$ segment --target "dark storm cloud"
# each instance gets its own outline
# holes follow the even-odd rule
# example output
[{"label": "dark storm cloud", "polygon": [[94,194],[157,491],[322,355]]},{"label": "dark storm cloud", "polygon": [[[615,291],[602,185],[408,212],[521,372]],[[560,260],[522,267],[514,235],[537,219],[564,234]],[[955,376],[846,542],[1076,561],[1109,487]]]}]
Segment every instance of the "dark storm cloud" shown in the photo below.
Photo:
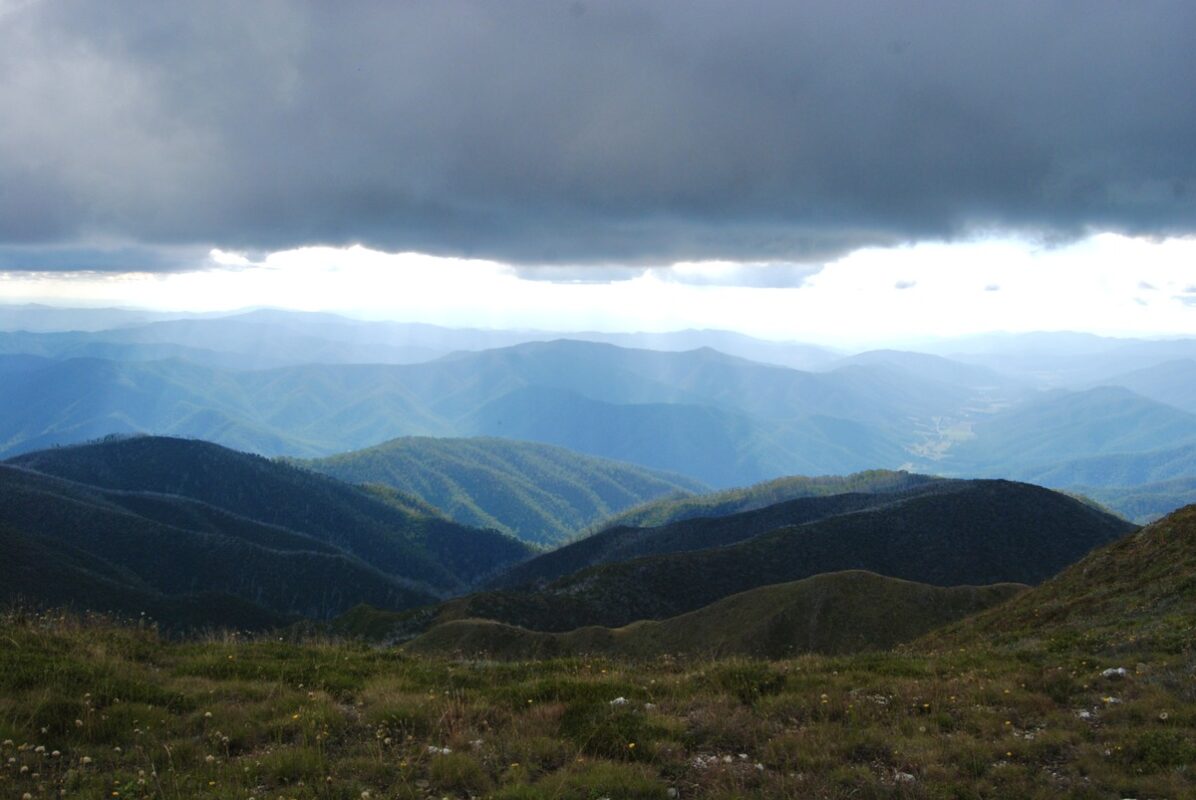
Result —
[{"label": "dark storm cloud", "polygon": [[110,272],[146,271],[161,272],[193,270],[204,265],[208,258],[208,251],[202,248],[182,246],[133,246],[111,247],[45,246],[5,246],[0,243],[0,271],[38,271],[55,272],[80,270]]},{"label": "dark storm cloud", "polygon": [[384,249],[485,257],[520,263],[663,263],[687,259],[818,261],[860,246],[962,236],[978,229],[1067,238],[1092,228],[1158,235],[1196,230],[1196,3],[1106,0],[978,2],[711,2],[707,0],[566,2],[241,3],[126,3],[93,1],[0,5],[0,244],[31,247],[108,241],[255,248],[359,242]]}]

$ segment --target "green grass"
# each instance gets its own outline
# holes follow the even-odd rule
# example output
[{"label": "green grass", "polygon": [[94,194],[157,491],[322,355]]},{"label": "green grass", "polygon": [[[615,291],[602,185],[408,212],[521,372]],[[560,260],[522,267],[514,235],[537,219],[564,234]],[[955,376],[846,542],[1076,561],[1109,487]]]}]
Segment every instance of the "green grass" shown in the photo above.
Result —
[{"label": "green grass", "polygon": [[[780,797],[787,798],[1187,797],[1196,794],[1196,658],[1191,650],[1112,638],[1069,646],[1064,632],[1002,644],[943,636],[931,647],[839,657],[803,657],[778,661],[661,659],[625,662],[579,657],[538,662],[447,661],[330,640],[287,641],[222,637],[180,642],[160,639],[153,631],[60,615],[6,615],[0,620],[0,797],[161,798],[383,798],[430,797],[577,798],[684,798]],[[1126,666],[1125,678],[1102,678],[1102,669]]]}]

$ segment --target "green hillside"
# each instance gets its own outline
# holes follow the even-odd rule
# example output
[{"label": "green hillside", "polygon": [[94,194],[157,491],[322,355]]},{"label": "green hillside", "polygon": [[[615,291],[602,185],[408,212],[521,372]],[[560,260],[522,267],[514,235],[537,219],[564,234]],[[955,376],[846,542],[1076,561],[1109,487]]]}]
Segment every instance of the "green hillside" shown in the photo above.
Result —
[{"label": "green hillside", "polygon": [[638,527],[655,527],[691,518],[721,516],[760,508],[787,500],[855,492],[865,493],[896,492],[938,480],[932,477],[887,470],[870,470],[845,476],[831,475],[814,477],[798,476],[782,477],[745,487],[705,493],[686,498],[667,498],[649,502],[604,521],[602,528],[619,526]]},{"label": "green hillside", "polygon": [[459,620],[439,625],[403,646],[403,652],[511,659],[610,656],[645,659],[667,656],[783,658],[803,653],[837,654],[882,649],[914,639],[931,630],[997,604],[1026,589],[1013,583],[982,587],[935,587],[857,571],[822,574],[796,582],[758,588],[730,596],[696,611],[660,621],[640,621],[621,628],[589,627],[563,633],[539,632],[487,620]]},{"label": "green hillside", "polygon": [[524,559],[529,551],[525,545],[498,532],[468,528],[437,517],[427,517],[355,487],[297,467],[201,441],[158,437],[134,437],[31,453],[9,460],[9,464],[108,489],[172,494],[196,500],[251,519],[302,533],[346,552],[387,573],[426,584],[441,592],[458,592],[503,566]]},{"label": "green hillside", "polygon": [[0,604],[31,609],[54,608],[71,609],[77,612],[100,612],[145,622],[175,631],[189,631],[215,629],[260,630],[277,628],[292,619],[283,613],[269,611],[257,603],[217,591],[207,591],[190,594],[168,594],[156,591],[127,570],[108,562],[91,551],[75,548],[58,540],[22,534],[3,524],[0,528],[0,546],[5,556],[0,562]]},{"label": "green hillside", "polygon": [[[329,617],[361,602],[377,603],[381,607],[400,609],[431,602],[435,593],[382,572],[362,560],[302,534],[248,520],[184,498],[107,491],[0,464],[0,524],[12,541],[6,553],[10,580],[0,583],[0,594],[6,600],[23,599],[36,606],[66,605],[103,611],[170,613],[173,600],[208,594],[225,595],[261,609],[255,617],[275,623],[285,616]],[[189,611],[182,620],[166,616],[155,617],[173,628],[194,617]],[[213,624],[232,625],[231,619],[215,614],[208,616]]]},{"label": "green hillside", "polygon": [[1093,548],[1134,530],[1135,526],[1069,497],[1039,487],[1003,481],[957,481],[874,508],[774,530],[729,546],[647,557],[591,567],[535,589],[485,592],[450,601],[440,608],[435,622],[480,617],[538,630],[561,632],[590,625],[617,627],[642,619],[660,619],[691,611],[738,592],[765,585],[793,581],[830,571],[862,570],[938,586],[981,585],[1008,582],[1036,584],[1069,565]]},{"label": "green hillside", "polygon": [[[7,796],[127,796],[332,798],[490,796],[504,800],[562,800],[762,797],[981,798],[1184,798],[1196,795],[1196,718],[1192,705],[1191,644],[1195,631],[1196,515],[1189,509],[1104,548],[1042,586],[894,650],[838,656],[807,655],[775,661],[687,656],[646,659],[587,656],[516,662],[432,657],[336,640],[229,636],[167,642],[148,629],[59,614],[0,613],[0,791]],[[781,585],[728,599],[713,624],[733,642],[737,624],[748,629],[795,588]],[[859,582],[881,583],[909,595],[899,582],[857,575]],[[834,641],[845,625],[819,626]],[[854,620],[860,603],[838,606]]]},{"label": "green hillside", "polygon": [[[621,525],[610,527],[510,568],[491,581],[491,586],[518,586],[522,584],[541,584],[594,566],[645,557],[725,547],[777,529],[810,523],[833,516],[889,505],[919,494],[953,489],[948,481],[928,479],[918,486],[917,476],[909,476],[910,488],[900,492],[844,492],[819,496],[801,497],[735,513],[728,511],[720,515],[695,517],[653,527],[632,527]],[[752,505],[766,495],[747,493],[733,502],[716,503],[697,507],[708,513],[718,508],[726,509],[738,505]],[[788,485],[795,490],[802,483],[794,480]],[[818,484],[827,489],[831,484],[827,482]]]},{"label": "green hillside", "polygon": [[1196,638],[1196,506],[1188,506],[1130,535],[1099,549],[1050,580],[996,610],[978,616],[942,633],[937,639],[946,642],[1011,642],[1111,656],[1121,652],[1166,652],[1189,658]]},{"label": "green hillside", "polygon": [[[123,613],[157,612],[161,622],[175,628],[199,623],[264,627],[287,617],[329,618],[363,602],[389,609],[411,608],[462,592],[497,569],[528,557],[529,547],[497,531],[468,528],[438,517],[422,515],[393,490],[367,491],[295,467],[199,441],[136,436],[29,454],[0,465],[0,526],[11,539],[10,580],[0,584],[0,597],[39,606],[62,605]],[[215,595],[226,599],[200,602],[195,597]]]},{"label": "green hillside", "polygon": [[581,454],[548,445],[493,438],[462,439],[407,437],[355,452],[304,462],[312,469],[350,483],[372,483],[386,485],[427,502],[461,524],[498,529],[531,543],[556,544],[596,521],[643,502],[663,496],[687,495],[705,488],[694,480]]}]

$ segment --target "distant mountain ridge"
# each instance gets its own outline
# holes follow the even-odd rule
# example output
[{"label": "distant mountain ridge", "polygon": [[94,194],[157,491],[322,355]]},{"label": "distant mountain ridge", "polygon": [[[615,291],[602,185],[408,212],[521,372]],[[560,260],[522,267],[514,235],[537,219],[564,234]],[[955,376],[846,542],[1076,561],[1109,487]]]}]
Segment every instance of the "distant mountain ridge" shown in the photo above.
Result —
[{"label": "distant mountain ridge", "polygon": [[[0,457],[89,440],[111,433],[144,433],[202,438],[241,450],[300,458],[326,457],[404,436],[459,437],[488,436],[539,442],[682,475],[715,487],[741,486],[784,475],[842,474],[875,467],[962,476],[1019,477],[1091,456],[1139,453],[1196,442],[1196,413],[1191,413],[1196,340],[1148,341],[1049,333],[980,337],[925,347],[954,357],[896,350],[876,350],[843,357],[722,332],[686,331],[667,334],[579,334],[574,339],[538,331],[488,331],[354,320],[334,315],[261,310],[218,318],[159,319],[124,311],[79,317],[85,321],[124,319],[132,324],[91,332],[0,332]],[[35,319],[35,309],[14,309],[13,319]],[[1091,481],[1051,482],[1052,486],[1092,486]],[[1195,477],[1190,471],[1157,480]]]},{"label": "distant mountain ridge", "polygon": [[655,497],[689,495],[707,488],[696,481],[623,463],[592,457],[549,445],[488,437],[462,439],[405,437],[360,451],[304,462],[305,466],[349,483],[380,483],[422,499],[462,524],[495,528],[532,543],[558,544],[596,521]]}]

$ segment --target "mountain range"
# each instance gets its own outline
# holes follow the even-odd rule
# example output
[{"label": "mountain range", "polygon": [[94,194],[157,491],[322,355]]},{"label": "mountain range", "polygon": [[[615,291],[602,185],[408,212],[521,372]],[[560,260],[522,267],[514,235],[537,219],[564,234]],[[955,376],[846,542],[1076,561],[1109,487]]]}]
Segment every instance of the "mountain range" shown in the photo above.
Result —
[{"label": "mountain range", "polygon": [[[741,486],[785,475],[840,474],[868,468],[905,468],[951,475],[1028,476],[1083,457],[1139,453],[1196,442],[1196,415],[1115,386],[1039,394],[985,370],[932,357],[888,353],[866,354],[823,373],[813,373],[750,362],[710,350],[652,352],[589,342],[553,341],[450,355],[431,362],[405,365],[309,364],[256,371],[207,366],[180,359],[141,361],[13,355],[0,357],[0,453],[8,455],[120,433],[144,432],[201,438],[266,455],[325,457],[403,436],[485,436],[532,441],[664,471],[715,487]],[[1051,481],[1059,489],[1088,483]]]}]

